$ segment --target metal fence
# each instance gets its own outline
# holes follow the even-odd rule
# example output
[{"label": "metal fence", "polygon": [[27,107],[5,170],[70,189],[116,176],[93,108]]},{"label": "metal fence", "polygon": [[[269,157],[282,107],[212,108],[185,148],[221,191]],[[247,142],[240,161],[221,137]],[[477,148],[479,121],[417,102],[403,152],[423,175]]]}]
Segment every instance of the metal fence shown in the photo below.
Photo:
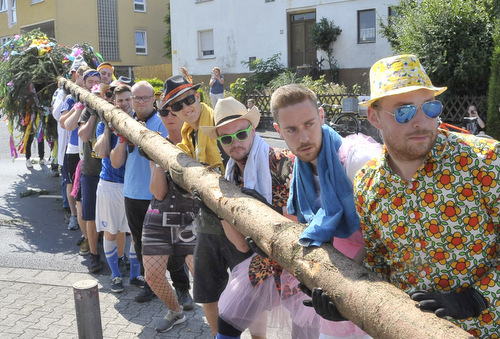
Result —
[{"label": "metal fence", "polygon": [[[469,105],[474,104],[476,105],[480,114],[486,119],[487,105],[488,105],[487,96],[444,96],[436,98],[443,102],[443,112],[441,117],[444,122],[455,124],[460,124],[467,111]],[[243,96],[243,100],[244,104],[249,99],[254,99],[255,104],[259,109],[263,116],[271,117],[270,106],[270,94],[262,93],[249,93]],[[355,95],[348,93],[343,94],[327,95],[318,95],[318,99],[321,103],[325,103],[331,105],[342,105],[342,99],[348,97],[352,97]],[[335,111],[326,109],[326,119],[331,119]]]}]

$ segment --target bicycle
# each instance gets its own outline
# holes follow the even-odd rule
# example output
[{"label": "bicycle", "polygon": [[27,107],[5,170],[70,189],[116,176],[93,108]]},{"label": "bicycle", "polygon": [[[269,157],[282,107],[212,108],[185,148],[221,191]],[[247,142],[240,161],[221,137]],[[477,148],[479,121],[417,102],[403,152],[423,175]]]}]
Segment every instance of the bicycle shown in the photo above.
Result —
[{"label": "bicycle", "polygon": [[328,112],[330,112],[333,114],[331,119],[329,119],[328,125],[335,129],[342,137],[352,134],[358,134],[360,129],[357,113],[341,113],[342,105],[330,104],[324,103],[320,105],[319,109],[323,111],[326,121],[327,109],[324,108],[329,108]]}]

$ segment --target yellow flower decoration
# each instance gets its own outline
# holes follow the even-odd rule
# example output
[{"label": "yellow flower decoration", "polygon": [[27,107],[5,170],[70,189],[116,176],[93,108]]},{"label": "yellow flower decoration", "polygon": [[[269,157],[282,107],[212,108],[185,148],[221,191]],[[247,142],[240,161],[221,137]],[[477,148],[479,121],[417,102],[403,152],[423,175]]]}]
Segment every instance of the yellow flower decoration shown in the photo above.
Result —
[{"label": "yellow flower decoration", "polygon": [[449,190],[452,186],[455,180],[455,176],[451,174],[451,172],[447,169],[442,171],[442,173],[438,174],[437,178],[437,187],[439,188],[443,188],[443,187]]},{"label": "yellow flower decoration", "polygon": [[467,231],[477,230],[478,229],[480,225],[482,220],[482,216],[477,214],[478,213],[474,212],[470,214],[470,216],[465,217],[464,220],[465,226]]},{"label": "yellow flower decoration", "polygon": [[451,267],[453,268],[453,274],[457,275],[459,274],[466,275],[470,266],[470,261],[463,259],[465,258],[460,258],[459,260],[451,263]]},{"label": "yellow flower decoration", "polygon": [[443,265],[446,264],[447,260],[450,256],[450,254],[442,249],[438,249],[434,250],[430,250],[429,254],[432,258],[431,261],[435,263],[439,263]]},{"label": "yellow flower decoration", "polygon": [[464,243],[466,243],[467,239],[464,235],[463,237],[462,234],[458,232],[453,233],[455,234],[446,237],[446,241],[448,242],[448,247],[451,249],[461,249],[464,247]]},{"label": "yellow flower decoration", "polygon": [[445,220],[457,221],[458,220],[458,216],[461,212],[461,210],[459,207],[455,206],[454,201],[447,201],[445,205],[441,205],[440,204],[439,209],[442,213],[441,217]]},{"label": "yellow flower decoration", "polygon": [[427,230],[427,232],[426,232],[429,237],[441,238],[442,234],[440,234],[444,231],[444,227],[440,224],[438,224],[437,220],[434,219],[429,222],[425,222],[424,226]]},{"label": "yellow flower decoration", "polygon": [[434,190],[430,188],[425,191],[420,193],[421,202],[423,207],[428,207],[433,208],[435,207],[435,203],[438,199],[438,195],[434,193]]}]

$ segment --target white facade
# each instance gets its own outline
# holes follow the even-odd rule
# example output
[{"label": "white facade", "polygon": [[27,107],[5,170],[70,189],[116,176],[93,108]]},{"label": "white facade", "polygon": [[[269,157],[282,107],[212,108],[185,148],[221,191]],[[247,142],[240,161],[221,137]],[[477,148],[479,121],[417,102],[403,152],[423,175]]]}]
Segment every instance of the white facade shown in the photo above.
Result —
[{"label": "white facade", "polygon": [[[393,54],[388,41],[380,35],[378,22],[381,17],[386,22],[389,11],[389,6],[397,4],[397,0],[280,0],[266,2],[270,0],[170,0],[173,74],[179,74],[179,66],[185,66],[192,75],[205,75],[210,73],[213,67],[217,66],[221,68],[224,74],[249,72],[248,68],[241,63],[252,57],[266,59],[277,53],[281,52],[281,60],[285,66],[289,67],[289,14],[315,10],[317,23],[323,16],[341,28],[342,32],[333,46],[335,59],[341,69],[350,69],[369,68],[376,60]],[[358,10],[374,9],[376,13],[376,43],[358,43]],[[206,51],[204,57],[201,50]],[[329,68],[325,62],[324,68]]]}]

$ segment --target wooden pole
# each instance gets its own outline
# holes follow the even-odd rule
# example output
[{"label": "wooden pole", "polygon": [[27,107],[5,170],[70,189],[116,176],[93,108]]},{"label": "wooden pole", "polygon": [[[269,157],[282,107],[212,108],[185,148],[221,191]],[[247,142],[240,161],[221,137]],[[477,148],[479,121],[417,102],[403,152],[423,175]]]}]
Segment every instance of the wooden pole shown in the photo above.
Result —
[{"label": "wooden pole", "polygon": [[394,339],[407,338],[472,338],[469,334],[450,322],[419,310],[407,294],[388,283],[382,281],[373,273],[358,265],[337,251],[329,244],[324,244],[319,248],[304,248],[297,244],[305,225],[290,221],[262,203],[240,192],[239,188],[228,182],[214,171],[194,160],[156,133],[149,130],[123,112],[67,80],[64,83],[65,89],[80,97],[80,101],[85,102],[92,108],[96,110],[103,119],[111,123],[118,132],[146,151],[154,161],[169,171],[174,181],[188,191],[197,190],[205,204],[222,218],[232,222],[239,231],[246,236],[251,236],[262,249],[293,275],[310,287],[322,287],[335,302],[342,314],[348,318],[374,338]]},{"label": "wooden pole", "polygon": [[77,282],[73,285],[74,299],[79,339],[101,339],[103,338],[98,289],[98,282],[95,280],[83,280]]}]

